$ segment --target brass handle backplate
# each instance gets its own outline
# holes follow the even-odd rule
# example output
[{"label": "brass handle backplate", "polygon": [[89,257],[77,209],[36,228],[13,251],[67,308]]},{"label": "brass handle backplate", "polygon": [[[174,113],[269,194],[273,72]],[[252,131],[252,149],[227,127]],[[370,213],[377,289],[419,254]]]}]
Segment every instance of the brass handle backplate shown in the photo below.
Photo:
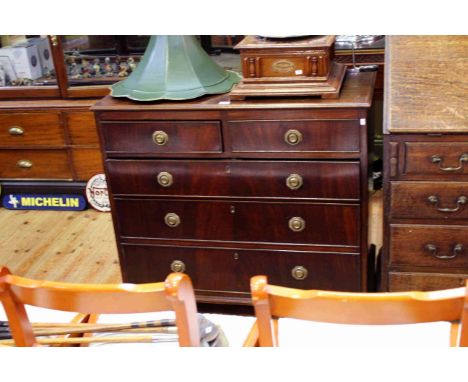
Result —
[{"label": "brass handle backplate", "polygon": [[166,225],[172,228],[179,226],[181,222],[180,218],[177,214],[173,213],[167,213],[165,216],[164,220]]},{"label": "brass handle backplate", "polygon": [[456,201],[457,206],[453,208],[445,208],[439,207],[439,199],[436,195],[432,195],[427,198],[429,203],[434,204],[437,210],[441,212],[447,212],[451,213],[452,212],[456,212],[460,210],[462,206],[466,204],[468,200],[467,196],[459,196]]},{"label": "brass handle backplate", "polygon": [[305,220],[300,217],[293,217],[289,220],[288,224],[290,229],[295,232],[299,232],[304,230],[306,225]]},{"label": "brass handle backplate", "polygon": [[31,168],[33,165],[31,161],[23,159],[24,160],[20,160],[17,162],[17,166],[21,168]]},{"label": "brass handle backplate", "polygon": [[286,184],[288,188],[292,190],[296,190],[302,187],[303,183],[303,178],[298,174],[290,174],[287,178],[286,180]]},{"label": "brass handle backplate", "polygon": [[169,138],[168,134],[166,132],[162,131],[155,131],[152,136],[153,142],[156,144],[161,146],[166,144],[168,142]]},{"label": "brass handle backplate", "polygon": [[285,142],[290,145],[295,145],[299,144],[302,140],[302,134],[298,130],[292,129],[290,130],[289,130],[285,133],[284,138]]},{"label": "brass handle backplate", "polygon": [[22,127],[18,126],[11,126],[8,131],[10,135],[23,135],[24,133],[24,129]]},{"label": "brass handle backplate", "polygon": [[464,153],[458,158],[459,166],[457,167],[442,167],[443,157],[437,154],[432,156],[431,159],[432,163],[439,164],[439,169],[446,172],[451,172],[458,171],[462,169],[463,169],[464,164],[468,162],[468,153]]},{"label": "brass handle backplate", "polygon": [[170,187],[173,183],[173,177],[171,173],[167,172],[160,172],[157,176],[157,180],[160,185],[164,187]]},{"label": "brass handle backplate", "polygon": [[184,272],[186,268],[185,263],[182,261],[178,260],[174,260],[171,264],[170,267],[171,271],[176,272]]},{"label": "brass handle backplate", "polygon": [[463,252],[464,248],[462,244],[457,244],[453,246],[451,255],[445,255],[439,254],[439,251],[437,246],[433,244],[426,244],[424,247],[425,250],[429,252],[432,256],[437,258],[440,259],[452,259],[456,257]]},{"label": "brass handle backplate", "polygon": [[291,274],[294,279],[298,280],[302,280],[306,279],[308,275],[308,269],[302,266],[296,266],[291,270]]}]

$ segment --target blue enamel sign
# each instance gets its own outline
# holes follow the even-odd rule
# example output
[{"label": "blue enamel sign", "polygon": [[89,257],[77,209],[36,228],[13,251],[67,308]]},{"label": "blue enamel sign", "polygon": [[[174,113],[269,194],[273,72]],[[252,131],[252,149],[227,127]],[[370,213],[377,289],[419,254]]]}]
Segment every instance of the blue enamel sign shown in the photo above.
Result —
[{"label": "blue enamel sign", "polygon": [[12,193],[8,194],[5,194],[2,199],[2,203],[5,208],[13,210],[63,210],[67,211],[78,210],[84,210],[86,207],[86,199],[81,195],[72,195],[40,194],[23,194]]}]

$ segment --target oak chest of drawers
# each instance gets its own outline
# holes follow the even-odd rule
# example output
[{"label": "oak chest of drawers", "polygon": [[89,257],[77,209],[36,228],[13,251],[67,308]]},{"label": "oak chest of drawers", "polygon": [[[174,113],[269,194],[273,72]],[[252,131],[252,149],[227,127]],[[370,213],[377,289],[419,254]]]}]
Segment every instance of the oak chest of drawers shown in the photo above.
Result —
[{"label": "oak chest of drawers", "polygon": [[386,60],[387,75],[385,89],[386,89],[384,182],[385,186],[385,207],[384,244],[382,276],[382,289],[392,291],[445,289],[464,285],[468,273],[468,134],[466,96],[468,92],[468,69],[466,63],[468,55],[468,38],[464,36],[391,36],[387,38]]},{"label": "oak chest of drawers", "polygon": [[127,282],[149,282],[162,279],[171,271],[184,271],[192,277],[199,302],[249,304],[249,278],[256,274],[268,274],[270,282],[293,287],[356,291],[367,290],[367,111],[370,106],[375,78],[374,73],[348,74],[340,99],[335,100],[307,99],[289,99],[229,101],[229,95],[209,96],[194,101],[176,102],[138,103],[106,97],[94,106],[100,137],[123,278]]}]

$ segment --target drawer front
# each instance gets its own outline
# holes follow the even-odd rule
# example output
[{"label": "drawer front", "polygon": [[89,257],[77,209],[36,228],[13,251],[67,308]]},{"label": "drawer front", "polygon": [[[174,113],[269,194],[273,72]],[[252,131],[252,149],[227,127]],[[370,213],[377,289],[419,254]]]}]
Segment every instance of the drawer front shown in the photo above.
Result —
[{"label": "drawer front", "polygon": [[66,114],[68,130],[70,135],[70,140],[72,145],[99,145],[99,142],[94,115],[94,113],[82,111],[83,112],[67,112]]},{"label": "drawer front", "polygon": [[141,156],[149,156],[161,154],[188,153],[217,153],[222,152],[222,143],[220,125],[219,121],[184,122],[180,121],[163,121],[165,122],[115,123],[102,123],[102,129],[104,134],[105,150],[109,153],[119,153],[138,154]]},{"label": "drawer front", "polygon": [[393,218],[450,219],[464,219],[468,218],[468,183],[458,182],[391,182],[391,209]]},{"label": "drawer front", "polygon": [[405,142],[405,156],[403,173],[408,176],[417,175],[427,175],[425,176],[435,175],[435,180],[441,176],[449,176],[458,177],[466,179],[468,176],[468,142],[445,142],[441,143],[433,142]]},{"label": "drawer front", "polygon": [[306,203],[293,203],[289,204],[216,201],[183,201],[124,199],[114,198],[120,236],[133,237],[231,241],[252,242],[295,243],[354,246],[359,245],[359,205]]},{"label": "drawer front", "polygon": [[173,270],[186,272],[191,278],[195,289],[221,291],[250,292],[250,278],[255,275],[263,274],[268,276],[270,282],[278,285],[308,289],[319,289],[353,291],[360,291],[360,281],[359,254],[349,254],[271,251],[235,249],[223,249],[184,247],[177,247],[132,245],[122,244],[123,254],[121,261],[121,266],[124,270],[127,282],[142,283],[162,280]]},{"label": "drawer front", "polygon": [[232,121],[228,122],[228,129],[232,152],[302,152],[306,153],[317,152],[353,152],[359,156],[360,144],[359,123],[355,120],[312,120],[290,121]]},{"label": "drawer front", "polygon": [[468,227],[452,226],[427,226],[405,225],[391,225],[390,265],[410,265],[443,268],[464,268],[468,271]]},{"label": "drawer front", "polygon": [[119,194],[135,194],[179,196],[188,195],[257,197],[332,198],[358,200],[360,193],[359,183],[360,179],[359,174],[360,166],[358,162],[348,162],[254,161],[200,161],[142,160],[138,161],[130,160],[107,160],[106,165],[110,174],[110,185],[114,195]]},{"label": "drawer front", "polygon": [[461,287],[465,285],[465,280],[468,279],[468,274],[453,274],[431,273],[421,273],[399,272],[389,272],[389,291],[397,292],[402,291],[414,291],[412,290],[426,291],[448,289]]},{"label": "drawer front", "polygon": [[48,179],[63,179],[72,180],[72,173],[69,165],[67,151],[65,150],[0,150],[0,178],[16,178],[33,179],[37,178]]},{"label": "drawer front", "polygon": [[60,123],[59,113],[2,113],[0,116],[0,145],[12,147],[15,146],[37,146],[41,145],[54,146],[61,146],[65,145],[63,130]]},{"label": "drawer front", "polygon": [[102,157],[101,153],[99,149],[88,149],[74,148],[71,152],[72,155],[73,167],[75,171],[77,180],[89,180],[93,176],[100,173],[103,173],[104,171],[102,163]]}]

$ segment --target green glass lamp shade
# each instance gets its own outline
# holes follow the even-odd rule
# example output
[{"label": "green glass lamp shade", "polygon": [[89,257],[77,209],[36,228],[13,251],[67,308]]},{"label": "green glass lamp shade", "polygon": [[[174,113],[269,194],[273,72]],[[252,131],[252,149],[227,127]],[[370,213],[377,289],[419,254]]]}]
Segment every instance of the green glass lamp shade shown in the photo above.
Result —
[{"label": "green glass lamp shade", "polygon": [[152,101],[165,99],[170,100],[182,100],[195,98],[207,94],[219,94],[229,92],[234,85],[240,81],[241,77],[237,73],[225,70],[215,63],[203,49],[194,36],[176,36],[161,35],[152,36],[142,59],[137,67],[128,78],[111,86],[111,96],[116,97],[125,97],[138,101]]}]

